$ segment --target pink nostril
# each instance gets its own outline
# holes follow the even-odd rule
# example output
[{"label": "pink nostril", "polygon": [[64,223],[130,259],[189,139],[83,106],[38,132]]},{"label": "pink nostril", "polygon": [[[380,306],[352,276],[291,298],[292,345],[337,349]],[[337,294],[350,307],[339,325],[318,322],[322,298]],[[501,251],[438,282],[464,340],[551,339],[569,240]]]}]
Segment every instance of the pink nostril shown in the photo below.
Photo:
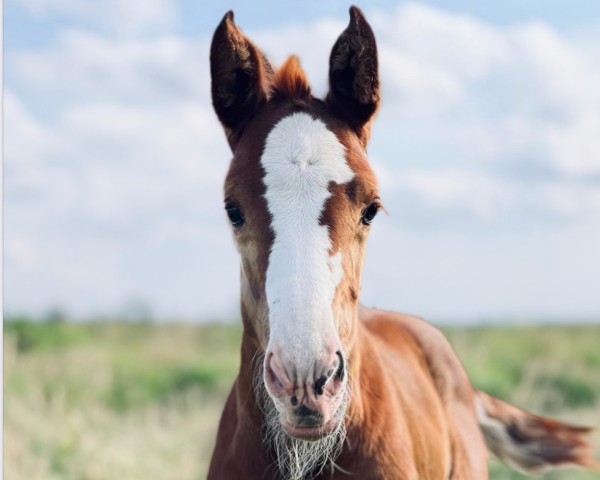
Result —
[{"label": "pink nostril", "polygon": [[[331,398],[339,393],[343,383],[345,372],[345,364],[343,354],[338,350],[314,363],[314,371],[312,375],[309,370],[299,374],[302,370],[299,364],[287,362],[284,357],[273,352],[268,353],[264,366],[264,380],[270,394],[294,408],[304,405],[308,405],[313,407],[320,402],[319,397]],[[290,378],[287,373],[289,371],[294,372],[294,377]],[[314,374],[319,375],[314,378]]]},{"label": "pink nostril", "polygon": [[268,367],[268,370],[269,380],[279,388],[283,389],[283,385],[282,383],[272,369],[273,368]]},{"label": "pink nostril", "polygon": [[268,357],[268,358],[265,364],[265,380],[267,385],[275,395],[280,397],[285,395],[287,391],[291,391],[293,386],[287,376],[284,369],[279,364],[272,353]]},{"label": "pink nostril", "polygon": [[338,362],[335,371],[331,374],[333,375],[334,374],[338,376],[340,380],[343,380],[346,372],[345,362],[344,357],[341,351],[337,350],[336,355],[338,358]]},{"label": "pink nostril", "polygon": [[323,393],[323,388],[329,377],[327,377],[323,375],[316,381],[314,387],[316,395],[322,395]]},{"label": "pink nostril", "polygon": [[314,390],[316,395],[321,395],[324,393],[324,389],[325,385],[332,380],[339,380],[339,381],[343,380],[344,372],[345,370],[343,357],[340,351],[335,352],[335,358],[330,367],[321,377],[316,380],[314,386]]}]

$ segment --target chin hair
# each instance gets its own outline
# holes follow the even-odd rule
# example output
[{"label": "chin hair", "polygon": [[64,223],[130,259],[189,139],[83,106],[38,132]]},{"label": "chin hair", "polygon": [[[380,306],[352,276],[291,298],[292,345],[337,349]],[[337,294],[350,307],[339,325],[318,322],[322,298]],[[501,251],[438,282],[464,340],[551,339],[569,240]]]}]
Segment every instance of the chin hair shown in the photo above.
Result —
[{"label": "chin hair", "polygon": [[334,417],[338,424],[331,433],[321,438],[314,440],[305,440],[292,437],[285,432],[282,426],[279,413],[273,401],[268,394],[261,376],[258,376],[255,387],[258,403],[263,413],[263,442],[266,448],[273,452],[274,462],[280,473],[281,477],[287,480],[304,480],[316,477],[328,468],[333,472],[337,468],[335,461],[342,450],[346,437],[345,417],[350,396],[349,387],[349,382],[345,382],[344,388],[341,393],[342,399]]}]

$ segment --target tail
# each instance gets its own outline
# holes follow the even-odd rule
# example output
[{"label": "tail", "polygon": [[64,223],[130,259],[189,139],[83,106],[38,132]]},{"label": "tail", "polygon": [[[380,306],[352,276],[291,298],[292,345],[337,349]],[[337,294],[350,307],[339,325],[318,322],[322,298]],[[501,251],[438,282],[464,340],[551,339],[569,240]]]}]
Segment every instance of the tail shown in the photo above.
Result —
[{"label": "tail", "polygon": [[570,425],[535,415],[503,402],[480,391],[475,391],[477,419],[489,450],[501,461],[512,468],[527,474],[539,474],[563,466],[577,466],[600,471],[600,464],[594,459],[593,446],[583,437],[591,432],[591,428]]}]

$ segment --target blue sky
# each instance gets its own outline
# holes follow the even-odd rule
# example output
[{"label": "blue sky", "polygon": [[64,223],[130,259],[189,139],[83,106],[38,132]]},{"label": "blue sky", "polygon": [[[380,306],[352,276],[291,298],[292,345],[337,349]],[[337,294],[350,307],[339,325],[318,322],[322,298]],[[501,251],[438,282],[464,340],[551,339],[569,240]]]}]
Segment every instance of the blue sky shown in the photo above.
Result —
[{"label": "blue sky", "polygon": [[[238,264],[222,208],[221,185],[231,155],[210,106],[207,56],[211,33],[227,9],[234,9],[237,22],[277,65],[290,53],[298,53],[317,93],[325,94],[329,50],[347,22],[347,5],[337,2],[243,2],[141,1],[10,0],[5,3],[5,310],[38,314],[58,305],[79,317],[123,311],[143,303],[161,318],[206,319],[238,316]],[[376,1],[363,8],[379,40],[383,101],[369,150],[389,216],[377,218],[369,245],[362,294],[364,304],[410,312],[438,321],[472,321],[506,319],[600,320],[600,105],[600,3],[591,1],[417,2]]]}]

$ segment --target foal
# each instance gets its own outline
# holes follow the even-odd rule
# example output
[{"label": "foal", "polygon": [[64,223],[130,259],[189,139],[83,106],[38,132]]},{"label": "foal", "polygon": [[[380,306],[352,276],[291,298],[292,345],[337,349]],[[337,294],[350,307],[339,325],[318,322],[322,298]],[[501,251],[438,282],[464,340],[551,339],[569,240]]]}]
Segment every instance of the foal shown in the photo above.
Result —
[{"label": "foal", "polygon": [[350,24],[336,42],[330,56],[329,92],[324,100],[315,98],[296,57],[291,57],[275,72],[266,58],[234,24],[232,12],[227,13],[214,34],[211,50],[212,98],[234,156],[225,182],[225,206],[241,258],[241,309],[244,327],[240,371],[224,408],[209,473],[211,479],[335,478],[374,479],[487,479],[487,448],[503,461],[525,472],[541,472],[564,464],[595,466],[590,447],[581,437],[588,429],[563,424],[527,413],[473,389],[457,357],[441,333],[421,319],[397,313],[364,308],[357,302],[368,230],[381,207],[376,178],[365,155],[372,122],[380,101],[377,52],[374,35],[358,7],[350,8]]}]

